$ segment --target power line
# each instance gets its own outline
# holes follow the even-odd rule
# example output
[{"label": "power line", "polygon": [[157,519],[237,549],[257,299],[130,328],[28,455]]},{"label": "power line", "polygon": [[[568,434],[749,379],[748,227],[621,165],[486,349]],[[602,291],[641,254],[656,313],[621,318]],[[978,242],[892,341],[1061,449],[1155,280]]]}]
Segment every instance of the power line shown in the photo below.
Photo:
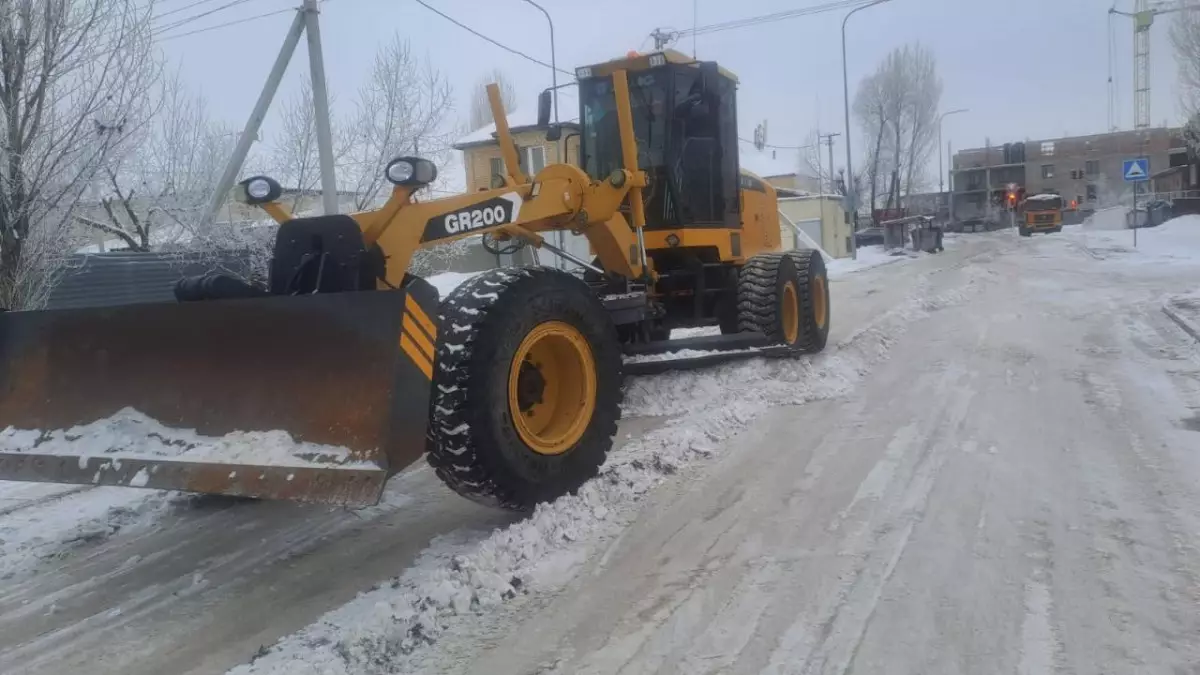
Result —
[{"label": "power line", "polygon": [[153,15],[152,20],[156,21],[168,16],[182,12],[194,7],[216,1],[214,0],[196,0],[188,4],[168,11]]},{"label": "power line", "polygon": [[161,42],[183,37],[211,31],[268,17],[286,13],[294,13],[297,9],[291,7],[264,13],[202,28],[196,29],[182,33],[157,37],[156,41]]},{"label": "power line", "polygon": [[688,35],[701,35],[780,21],[793,18],[830,12],[839,10],[856,8],[870,3],[873,0],[835,0],[823,4],[741,19],[732,20],[708,25],[675,31],[655,30],[651,35],[656,39],[656,48],[661,48],[670,42]]},{"label": "power line", "polygon": [[[231,2],[195,15],[184,18],[167,25],[156,28],[152,34],[159,34],[187,24],[221,11],[253,1],[254,0],[231,0]],[[193,6],[209,1],[210,0],[200,0],[192,5]]]},{"label": "power line", "polygon": [[[520,51],[503,44],[451,17],[430,5],[423,0],[414,0],[420,5],[440,16],[448,21],[482,39],[506,51],[547,68],[552,68],[551,64],[542,61]],[[573,78],[575,73],[558,68],[554,69]]]},{"label": "power line", "polygon": [[[816,147],[820,144],[813,144],[798,146],[786,146],[763,143],[763,147],[774,149],[793,150],[802,150]],[[743,137],[739,137],[739,140],[754,145],[755,141]]]}]

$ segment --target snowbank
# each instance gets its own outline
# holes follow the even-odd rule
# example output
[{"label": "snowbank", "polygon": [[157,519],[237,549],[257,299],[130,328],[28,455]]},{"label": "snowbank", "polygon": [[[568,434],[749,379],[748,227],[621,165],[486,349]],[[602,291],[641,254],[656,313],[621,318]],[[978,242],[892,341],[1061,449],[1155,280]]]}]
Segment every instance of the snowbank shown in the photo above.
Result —
[{"label": "snowbank", "polygon": [[1084,220],[1082,224],[1083,228],[1091,230],[1123,230],[1127,228],[1127,218],[1129,211],[1128,207],[1118,206],[1110,208],[1098,210]]},{"label": "snowbank", "polygon": [[365,593],[296,634],[283,639],[251,663],[229,671],[235,675],[348,675],[352,673],[443,672],[449,664],[437,660],[454,657],[426,649],[443,634],[532,590],[553,592],[564,587],[595,548],[633,522],[640,508],[640,496],[719,450],[721,442],[735,435],[768,408],[845,395],[887,352],[906,326],[938,308],[963,302],[974,282],[929,298],[929,283],[920,283],[906,302],[812,359],[755,359],[701,371],[688,371],[631,380],[626,386],[625,416],[676,416],[661,427],[632,440],[609,457],[598,477],[584,485],[577,493],[538,507],[530,518],[486,536],[466,533],[435,541],[419,560],[400,576]]},{"label": "snowbank", "polygon": [[1136,229],[1137,247],[1134,247],[1134,230],[1105,230],[1104,225],[1113,223],[1114,216],[1105,216],[1100,225],[1085,223],[1084,228],[1070,232],[1070,236],[1084,245],[1094,257],[1105,259],[1121,259],[1132,264],[1175,265],[1200,265],[1200,215],[1188,215],[1172,219],[1157,227]]},{"label": "snowbank", "polygon": [[833,260],[827,263],[827,272],[830,276],[835,278],[849,273],[899,261],[916,258],[921,255],[910,251],[898,249],[893,251],[886,251],[882,245],[860,246],[857,251],[857,258],[841,258]]},{"label": "snowbank", "polygon": [[352,457],[348,448],[295,441],[286,431],[247,432],[236,431],[221,437],[209,437],[198,434],[193,430],[167,427],[131,408],[125,408],[110,417],[72,428],[49,431],[20,429],[10,426],[0,432],[0,452],[31,453],[51,455],[79,455],[83,466],[87,457],[104,457],[112,460],[177,458],[214,463],[295,466],[376,466]]}]

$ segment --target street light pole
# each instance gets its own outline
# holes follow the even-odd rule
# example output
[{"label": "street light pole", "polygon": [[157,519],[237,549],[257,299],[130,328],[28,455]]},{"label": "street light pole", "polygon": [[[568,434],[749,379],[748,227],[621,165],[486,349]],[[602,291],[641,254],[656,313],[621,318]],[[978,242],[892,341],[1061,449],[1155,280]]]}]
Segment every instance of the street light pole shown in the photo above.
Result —
[{"label": "street light pole", "polygon": [[846,25],[849,18],[858,11],[880,4],[889,0],[877,0],[851,10],[845,16],[842,23],[842,51],[843,71],[845,140],[846,152],[846,203],[847,218],[852,222],[851,251],[852,258],[857,259],[856,222],[853,216],[857,209],[855,189],[852,169],[849,106],[846,36]]},{"label": "street light pole", "polygon": [[[938,143],[939,171],[939,200],[944,192],[944,185],[943,180],[945,175],[944,171],[942,155],[943,155],[942,134],[942,121],[945,116],[965,112],[969,110],[964,108],[962,109],[957,109],[945,112],[939,115],[937,122],[938,130]],[[949,200],[946,201],[948,207]]]},{"label": "street light pole", "polygon": [[[557,89],[557,75],[556,56],[554,32],[554,25],[551,16],[543,7],[532,0],[523,0],[528,4],[536,8],[543,13],[549,23],[550,37],[552,81],[554,108],[554,121],[557,126],[559,119]],[[561,144],[558,158],[561,163]]]}]

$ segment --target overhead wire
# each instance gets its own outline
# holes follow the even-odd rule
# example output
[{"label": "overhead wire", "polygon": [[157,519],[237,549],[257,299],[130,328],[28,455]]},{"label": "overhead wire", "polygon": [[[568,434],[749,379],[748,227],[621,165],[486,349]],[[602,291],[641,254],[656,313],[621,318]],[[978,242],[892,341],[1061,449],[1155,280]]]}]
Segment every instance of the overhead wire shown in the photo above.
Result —
[{"label": "overhead wire", "polygon": [[482,39],[510,53],[547,68],[552,68],[561,73],[574,77],[574,73],[560,68],[556,68],[550,64],[504,44],[486,35],[437,9],[423,0],[415,0],[417,3],[446,20]]},{"label": "overhead wire", "polygon": [[702,35],[785,20],[798,17],[818,14],[847,9],[852,9],[869,4],[874,0],[834,0],[822,4],[757,16],[725,21],[689,29],[667,32],[675,39],[691,35]]},{"label": "overhead wire", "polygon": [[224,23],[209,26],[171,35],[160,36],[155,39],[159,42],[166,41],[219,29],[285,13],[293,13],[298,10],[293,7],[289,7],[252,16],[229,21]]}]

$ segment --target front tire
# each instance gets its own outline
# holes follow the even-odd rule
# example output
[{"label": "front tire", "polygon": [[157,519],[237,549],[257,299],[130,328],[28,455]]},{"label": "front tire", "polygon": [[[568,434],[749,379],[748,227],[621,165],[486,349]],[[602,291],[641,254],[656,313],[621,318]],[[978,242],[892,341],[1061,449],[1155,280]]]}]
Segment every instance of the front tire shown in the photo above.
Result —
[{"label": "front tire", "polygon": [[481,503],[521,512],[574,491],[597,473],[613,443],[622,399],[622,357],[618,336],[607,312],[585,283],[562,271],[537,267],[497,269],[479,275],[457,288],[441,306],[442,341],[438,345],[427,441],[428,461],[445,484],[460,494]]},{"label": "front tire", "polygon": [[769,253],[756,255],[746,262],[739,278],[738,293],[739,326],[742,331],[756,331],[764,333],[772,342],[790,347],[798,353],[815,353],[821,351],[826,345],[830,323],[830,307],[828,282],[823,259],[816,250],[799,250],[782,253]]}]

